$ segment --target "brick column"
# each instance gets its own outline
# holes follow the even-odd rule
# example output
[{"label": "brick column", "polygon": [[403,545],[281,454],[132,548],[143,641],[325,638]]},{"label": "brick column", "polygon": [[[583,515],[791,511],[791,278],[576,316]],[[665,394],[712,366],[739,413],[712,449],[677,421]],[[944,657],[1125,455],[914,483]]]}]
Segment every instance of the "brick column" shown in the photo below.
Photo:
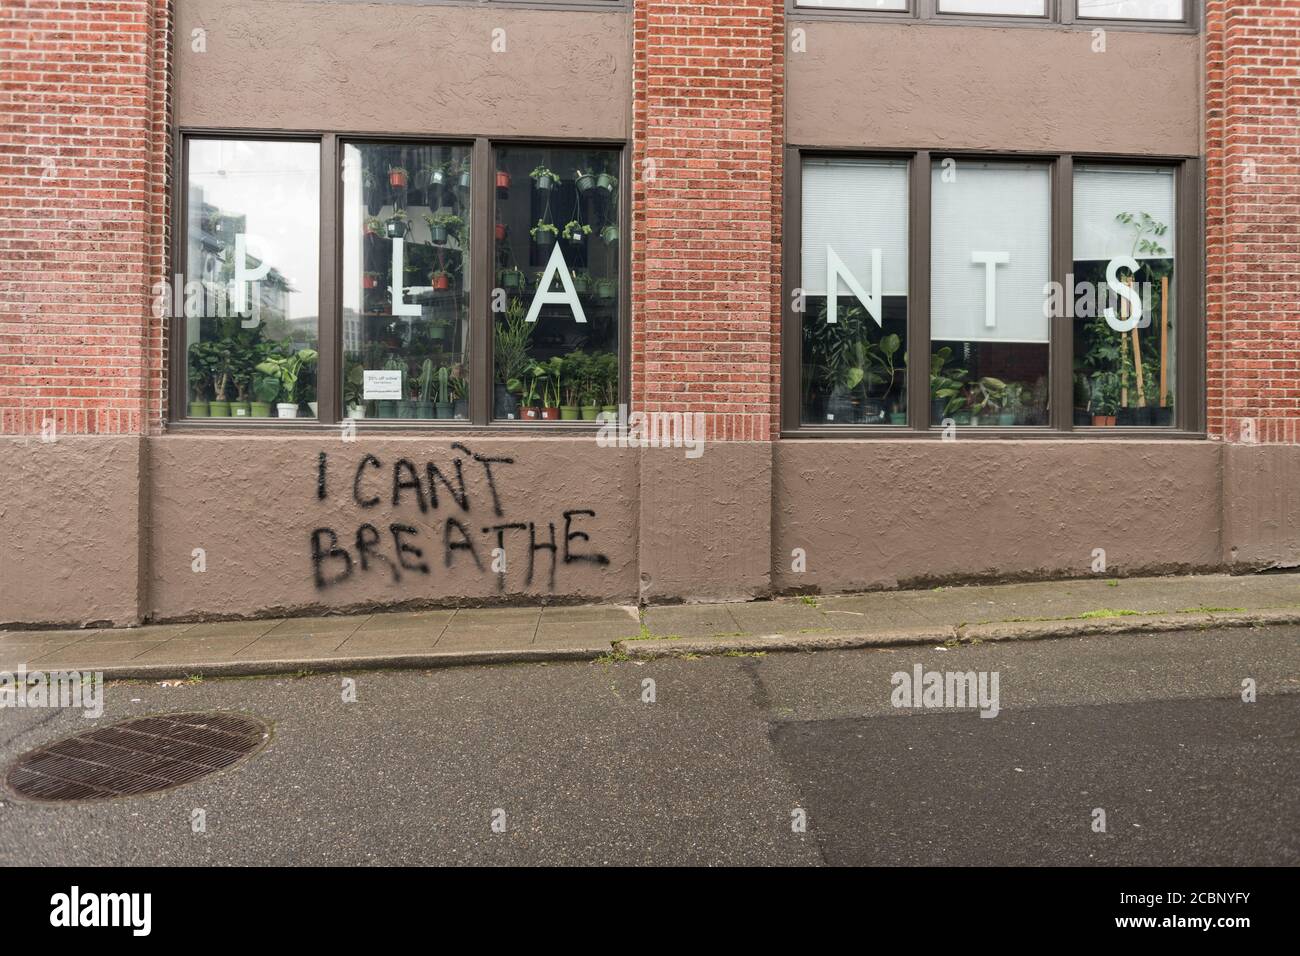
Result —
[{"label": "brick column", "polygon": [[641,593],[645,599],[666,599],[689,593],[696,598],[726,599],[764,594],[770,586],[772,442],[779,428],[779,343],[785,4],[780,0],[634,0],[634,46],[632,404],[637,411],[703,414],[708,446],[697,460],[686,459],[680,449],[646,448],[642,458],[640,530]]},{"label": "brick column", "polygon": [[1244,438],[1242,423],[1250,419],[1258,442],[1300,444],[1300,99],[1300,5],[1293,0],[1208,0],[1206,11],[1206,131],[1207,387],[1209,432],[1232,441]]},{"label": "brick column", "polygon": [[12,0],[0,7],[0,52],[6,63],[6,87],[0,94],[8,126],[0,156],[0,339],[0,435],[37,432],[50,419],[61,434],[142,434],[148,421],[162,415],[162,328],[151,319],[149,288],[164,275],[166,244],[170,0]]}]

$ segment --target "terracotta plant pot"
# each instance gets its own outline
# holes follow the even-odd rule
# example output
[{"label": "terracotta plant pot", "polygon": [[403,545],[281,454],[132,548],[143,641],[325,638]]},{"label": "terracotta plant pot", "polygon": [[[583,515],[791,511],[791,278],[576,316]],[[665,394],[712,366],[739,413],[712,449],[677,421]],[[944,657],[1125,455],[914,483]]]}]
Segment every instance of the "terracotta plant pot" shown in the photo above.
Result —
[{"label": "terracotta plant pot", "polygon": [[541,417],[545,421],[555,421],[560,419],[560,409],[557,407],[543,407]]},{"label": "terracotta plant pot", "polygon": [[542,419],[542,409],[534,406],[532,407],[526,407],[522,410],[524,420],[529,421],[538,421]]},{"label": "terracotta plant pot", "polygon": [[401,170],[394,169],[389,171],[389,180],[391,188],[402,188],[406,187],[408,181],[406,172]]},{"label": "terracotta plant pot", "polygon": [[365,275],[363,278],[363,289],[370,290],[377,288],[378,284],[378,280],[376,276],[370,275]]},{"label": "terracotta plant pot", "polygon": [[511,180],[510,173],[503,171],[496,171],[496,188],[503,190],[507,190],[510,188]]},{"label": "terracotta plant pot", "polygon": [[495,236],[497,242],[503,242],[506,238],[506,226],[502,223],[497,223],[495,226]]},{"label": "terracotta plant pot", "polygon": [[432,288],[437,291],[444,291],[450,288],[449,277],[443,273],[432,277],[431,280]]}]

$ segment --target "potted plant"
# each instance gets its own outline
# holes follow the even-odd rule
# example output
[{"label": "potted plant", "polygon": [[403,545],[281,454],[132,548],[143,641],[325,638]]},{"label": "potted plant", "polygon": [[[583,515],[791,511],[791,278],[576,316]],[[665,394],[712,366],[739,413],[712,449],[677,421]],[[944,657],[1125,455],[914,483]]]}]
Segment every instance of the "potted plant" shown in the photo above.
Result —
[{"label": "potted plant", "polygon": [[499,190],[509,190],[511,183],[511,177],[509,173],[503,170],[498,170],[495,175],[496,188]]},{"label": "potted plant", "polygon": [[1093,427],[1111,427],[1116,425],[1120,388],[1120,378],[1118,373],[1109,371],[1098,371],[1093,373],[1093,396],[1090,404],[1093,412],[1092,423]]},{"label": "potted plant", "polygon": [[612,278],[602,278],[595,281],[595,290],[596,298],[602,302],[611,302],[617,297],[617,281]]},{"label": "potted plant", "polygon": [[499,280],[502,288],[508,290],[518,290],[523,288],[524,284],[524,273],[517,267],[513,267],[503,270],[499,274]]},{"label": "potted plant", "polygon": [[590,293],[592,286],[592,279],[588,270],[582,269],[571,271],[571,276],[573,283],[575,292],[579,295],[586,295]]},{"label": "potted plant", "polygon": [[436,409],[436,418],[442,420],[454,418],[454,407],[452,401],[450,389],[450,371],[448,367],[443,366],[438,369],[436,378],[438,385]]},{"label": "potted plant", "polygon": [[576,351],[566,356],[552,358],[551,363],[559,386],[560,398],[559,414],[561,420],[578,420],[580,416],[580,405],[583,379],[588,359],[582,351]]},{"label": "potted plant", "polygon": [[550,190],[558,179],[554,172],[543,165],[538,165],[530,174],[530,178],[533,179],[538,189],[543,191]]},{"label": "potted plant", "polygon": [[368,216],[364,221],[364,236],[379,237],[384,236],[385,232],[383,221],[377,216]]},{"label": "potted plant", "polygon": [[[399,399],[382,399],[376,401],[376,417],[390,419],[398,417]],[[405,362],[395,356],[391,356],[386,361],[383,367],[384,371],[396,371],[401,372],[399,390],[399,394],[405,394],[405,380],[407,376],[407,370]]]},{"label": "potted plant", "polygon": [[453,214],[439,214],[437,215],[428,215],[424,217],[430,231],[430,241],[434,243],[445,243],[449,236],[459,238],[464,226],[464,221],[460,216]]},{"label": "potted plant", "polygon": [[468,189],[471,184],[471,165],[470,160],[466,159],[457,165],[458,186],[463,189]]},{"label": "potted plant", "polygon": [[602,172],[597,176],[596,183],[597,188],[612,194],[617,186],[617,178],[607,172]]},{"label": "potted plant", "polygon": [[[532,363],[529,357],[530,344],[536,325],[525,321],[525,312],[522,300],[513,296],[509,301],[505,312],[493,326],[493,355],[496,380],[494,391],[494,418],[512,420],[518,410],[513,396],[522,389],[522,382]],[[511,388],[512,381],[516,387]]]},{"label": "potted plant", "polygon": [[298,409],[296,397],[296,389],[299,376],[304,366],[316,361],[318,354],[315,350],[304,348],[288,354],[282,353],[272,354],[256,366],[256,371],[262,373],[264,386],[262,394],[270,394],[270,383],[274,382],[278,386],[275,400],[278,418],[296,418]]},{"label": "potted plant", "polygon": [[452,373],[449,383],[450,392],[453,403],[453,417],[457,419],[467,419],[469,415],[468,407],[467,380],[465,376],[465,370],[463,365],[457,365],[452,368]]},{"label": "potted plant", "polygon": [[230,404],[230,416],[235,417],[250,417],[251,411],[249,400],[253,371],[252,364],[253,350],[246,338],[232,341],[232,358],[230,380],[236,394],[235,398]]},{"label": "potted plant", "polygon": [[409,177],[409,172],[405,167],[399,166],[390,166],[388,170],[388,176],[390,187],[395,189],[404,188],[408,185]]},{"label": "potted plant", "polygon": [[591,227],[576,220],[570,220],[564,227],[562,231],[562,236],[572,244],[579,245],[585,242],[586,237],[592,233]]},{"label": "potted plant", "polygon": [[942,424],[945,418],[954,418],[967,405],[965,392],[967,370],[960,368],[950,368],[947,361],[952,357],[952,349],[945,345],[930,356],[930,424],[937,425]]},{"label": "potted plant", "polygon": [[597,363],[601,405],[600,413],[617,415],[618,409],[618,379],[619,371],[617,354],[612,353],[602,353],[599,357]]},{"label": "potted plant", "polygon": [[499,222],[495,224],[495,238],[498,243],[502,243],[506,240],[507,232],[507,227],[505,223]]},{"label": "potted plant", "polygon": [[449,162],[434,164],[426,164],[421,171],[421,176],[424,182],[429,186],[441,186],[445,184],[450,166]]},{"label": "potted plant", "polygon": [[543,381],[543,405],[541,418],[545,421],[552,421],[561,419],[560,405],[562,392],[564,359],[556,355],[544,366],[546,375]]},{"label": "potted plant", "polygon": [[366,290],[372,290],[377,288],[379,283],[380,273],[376,272],[365,272],[363,275],[362,287]]},{"label": "potted plant", "polygon": [[[1006,384],[997,378],[985,376],[975,381],[968,388],[969,403],[971,410],[971,424],[978,424],[982,418],[992,418],[994,423],[1002,424],[1001,418]],[[1004,424],[1013,424],[1011,420]]]},{"label": "potted plant", "polygon": [[208,417],[210,409],[207,393],[209,377],[206,361],[208,355],[201,347],[204,343],[194,343],[188,349],[188,382],[190,390],[190,399],[188,409],[188,417]]},{"label": "potted plant", "polygon": [[214,417],[230,417],[230,406],[228,391],[232,370],[232,349],[229,339],[206,343],[210,359],[208,363],[212,382],[212,399],[209,405],[209,416]]},{"label": "potted plant", "polygon": [[[443,269],[439,268],[434,270],[431,274],[430,279],[431,287],[436,291],[447,291],[450,287],[451,273]],[[443,323],[441,327],[446,328],[446,323]]]},{"label": "potted plant", "polygon": [[1005,388],[1002,405],[1002,411],[998,423],[1002,426],[1026,424],[1028,391],[1024,386],[1018,383],[1008,383]]},{"label": "potted plant", "polygon": [[434,376],[433,362],[427,358],[421,365],[419,376],[412,381],[411,389],[414,394],[413,400],[410,404],[410,418],[419,419],[433,419],[433,407],[431,399],[432,384]]},{"label": "potted plant", "polygon": [[600,235],[603,241],[608,245],[612,245],[617,242],[619,235],[619,231],[617,226],[613,224],[609,224],[602,228]]},{"label": "potted plant", "polygon": [[579,193],[585,194],[595,187],[596,181],[594,173],[590,171],[584,171],[580,169],[575,169],[575,181]]},{"label": "potted plant", "polygon": [[385,234],[390,238],[404,238],[409,228],[409,217],[402,209],[395,209],[393,214],[385,222]]},{"label": "potted plant", "polygon": [[542,410],[539,403],[542,398],[542,393],[548,373],[547,367],[536,361],[530,361],[523,373],[521,380],[523,392],[522,399],[522,413],[525,421],[537,421],[542,419]]},{"label": "potted plant", "polygon": [[558,234],[558,228],[553,224],[539,219],[536,225],[530,230],[530,234],[539,247],[549,247],[554,243]]},{"label": "potted plant", "polygon": [[353,419],[365,419],[364,388],[364,366],[359,362],[349,362],[344,377],[344,384],[343,388],[346,417]]}]

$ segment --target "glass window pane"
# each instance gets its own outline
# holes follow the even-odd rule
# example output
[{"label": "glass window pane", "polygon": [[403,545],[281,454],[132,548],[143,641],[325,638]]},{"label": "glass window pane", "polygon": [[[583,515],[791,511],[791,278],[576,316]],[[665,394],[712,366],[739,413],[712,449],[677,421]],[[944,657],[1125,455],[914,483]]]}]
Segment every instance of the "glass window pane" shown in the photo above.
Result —
[{"label": "glass window pane", "polygon": [[1184,0],[1078,0],[1078,17],[1083,18],[1126,19],[1162,21],[1181,21],[1184,17]]},{"label": "glass window pane", "polygon": [[907,420],[905,358],[907,343],[908,220],[908,163],[900,160],[809,159],[804,160],[802,190],[801,288],[803,292],[801,422],[820,425],[905,424]]},{"label": "glass window pane", "polygon": [[564,147],[512,146],[495,150],[496,203],[495,258],[497,293],[493,297],[494,418],[502,420],[595,420],[603,412],[616,414],[619,398],[619,332],[621,243],[619,232],[619,151]]},{"label": "glass window pane", "polygon": [[939,0],[938,11],[946,13],[972,13],[977,14],[1045,16],[1047,12],[1046,5],[1047,0]]},{"label": "glass window pane", "polygon": [[850,9],[893,11],[906,11],[910,9],[908,0],[796,0],[796,7],[813,8]]},{"label": "glass window pane", "polygon": [[1075,170],[1073,260],[1074,424],[1079,425],[1163,426],[1173,424],[1175,354],[1175,174],[1173,169],[1111,166],[1080,166]]},{"label": "glass window pane", "polygon": [[468,334],[471,232],[470,209],[471,151],[469,146],[347,144],[343,155],[343,409],[347,418],[468,420]]},{"label": "glass window pane", "polygon": [[248,140],[188,139],[188,156],[185,314],[188,406],[190,418],[315,417],[317,404],[319,232],[319,145],[314,143]]},{"label": "glass window pane", "polygon": [[1049,321],[1044,306],[1044,291],[1050,281],[1051,179],[1047,165],[945,160],[934,165],[932,189],[932,289],[931,424],[950,418],[959,424],[990,426],[1048,424]]}]

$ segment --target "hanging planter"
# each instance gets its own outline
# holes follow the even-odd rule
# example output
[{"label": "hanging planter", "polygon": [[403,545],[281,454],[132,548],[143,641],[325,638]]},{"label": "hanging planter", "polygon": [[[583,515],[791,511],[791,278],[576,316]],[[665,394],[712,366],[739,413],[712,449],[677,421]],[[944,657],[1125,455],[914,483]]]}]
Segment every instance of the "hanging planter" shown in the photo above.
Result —
[{"label": "hanging planter", "polygon": [[450,287],[450,274],[444,271],[435,271],[431,276],[431,282],[432,288],[436,291],[447,291]]},{"label": "hanging planter", "polygon": [[613,176],[607,173],[602,172],[597,176],[596,184],[598,188],[608,193],[612,193],[617,185],[617,179]]},{"label": "hanging planter", "polygon": [[409,177],[408,169],[400,166],[390,167],[388,173],[390,186],[395,189],[400,188],[404,188],[408,185]]},{"label": "hanging planter", "polygon": [[595,285],[596,297],[600,300],[606,302],[614,300],[617,294],[617,282],[613,279],[605,278],[597,280]]},{"label": "hanging planter", "polygon": [[572,272],[573,285],[576,293],[580,295],[586,295],[591,291],[592,281],[590,274],[585,271]]},{"label": "hanging planter", "polygon": [[384,226],[382,221],[376,216],[368,216],[364,222],[364,235],[371,237],[379,237],[384,235]]},{"label": "hanging planter", "polygon": [[603,241],[608,245],[613,245],[619,240],[619,231],[617,226],[611,224],[602,228],[600,235]]},{"label": "hanging planter", "polygon": [[511,183],[511,177],[509,173],[505,171],[499,170],[496,173],[496,188],[500,190],[509,190]]},{"label": "hanging planter", "polygon": [[504,242],[506,238],[507,230],[505,223],[495,223],[495,237],[497,242]]},{"label": "hanging planter", "polygon": [[393,239],[404,238],[409,228],[409,218],[406,213],[400,210],[396,210],[393,215],[385,221],[385,232],[388,237]]},{"label": "hanging planter", "polygon": [[440,186],[444,184],[446,180],[446,169],[445,165],[430,166],[426,168],[428,182],[430,186]]},{"label": "hanging planter", "polygon": [[576,185],[579,193],[585,194],[595,187],[596,183],[596,179],[593,173],[589,172],[585,172],[579,169],[575,171],[576,180]]},{"label": "hanging planter", "polygon": [[379,273],[368,272],[363,275],[363,288],[367,290],[372,290],[378,287]]},{"label": "hanging planter", "polygon": [[524,278],[523,274],[519,269],[502,270],[499,277],[502,289],[518,290],[522,288],[524,283]]},{"label": "hanging planter", "polygon": [[548,191],[552,189],[558,178],[553,171],[544,166],[537,166],[529,175],[534,181],[538,190],[544,191]]},{"label": "hanging planter", "polygon": [[468,189],[471,184],[471,173],[469,168],[465,168],[460,171],[458,179],[458,185],[463,189]]},{"label": "hanging planter", "polygon": [[579,222],[575,220],[571,220],[564,227],[562,234],[565,239],[575,246],[581,246],[592,231],[590,226]]},{"label": "hanging planter", "polygon": [[536,226],[530,230],[530,234],[539,247],[548,248],[553,245],[559,233],[559,231],[555,225],[539,219]]}]

